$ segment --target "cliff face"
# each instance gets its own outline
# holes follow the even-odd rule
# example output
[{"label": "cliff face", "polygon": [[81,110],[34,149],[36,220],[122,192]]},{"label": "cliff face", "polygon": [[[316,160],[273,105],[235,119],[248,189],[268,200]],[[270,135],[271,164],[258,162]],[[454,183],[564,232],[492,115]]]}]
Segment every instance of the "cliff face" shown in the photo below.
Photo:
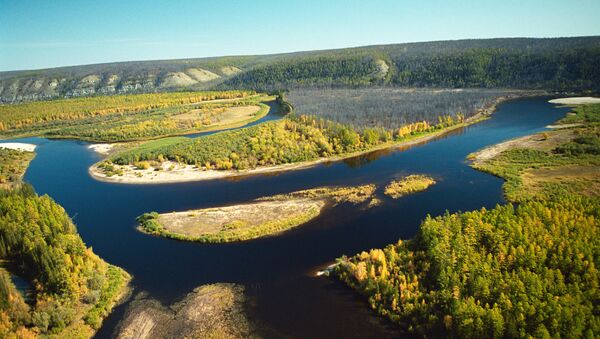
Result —
[{"label": "cliff face", "polygon": [[234,66],[229,65],[225,67],[210,70],[199,67],[187,67],[183,65],[179,67],[143,68],[127,67],[122,65],[108,66],[104,69],[88,70],[89,67],[85,66],[62,72],[58,69],[54,70],[34,72],[37,74],[21,74],[0,78],[0,102],[7,103],[88,96],[98,94],[106,95],[117,94],[151,92],[182,89],[183,88],[202,89],[218,83],[224,78],[232,75],[231,68],[240,69]]}]

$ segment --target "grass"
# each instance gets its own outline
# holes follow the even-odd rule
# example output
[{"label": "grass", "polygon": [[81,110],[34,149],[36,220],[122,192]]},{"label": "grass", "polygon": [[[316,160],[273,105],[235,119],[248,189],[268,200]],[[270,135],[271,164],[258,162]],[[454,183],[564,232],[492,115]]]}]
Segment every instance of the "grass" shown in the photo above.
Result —
[{"label": "grass", "polygon": [[394,199],[417,192],[425,190],[432,185],[436,183],[434,179],[428,176],[422,175],[410,175],[400,180],[395,180],[389,183],[385,188],[384,193]]},{"label": "grass", "polygon": [[[475,160],[471,166],[477,169],[506,179],[503,189],[508,200],[515,201],[522,201],[529,198],[551,194],[561,191],[566,191],[572,193],[585,193],[593,195],[600,191],[600,181],[597,172],[600,162],[600,105],[596,104],[576,107],[575,112],[559,122],[567,124],[578,123],[578,126],[549,131],[526,137],[513,142],[507,149],[488,159],[481,161]],[[475,159],[483,150],[469,156]]]},{"label": "grass", "polygon": [[138,217],[139,229],[144,232],[173,239],[206,243],[218,243],[243,241],[271,235],[299,226],[317,217],[328,201],[333,204],[345,203],[360,204],[372,199],[376,188],[373,184],[353,187],[325,187],[260,198],[253,202],[245,204],[180,212],[160,214],[154,212],[146,213]]}]

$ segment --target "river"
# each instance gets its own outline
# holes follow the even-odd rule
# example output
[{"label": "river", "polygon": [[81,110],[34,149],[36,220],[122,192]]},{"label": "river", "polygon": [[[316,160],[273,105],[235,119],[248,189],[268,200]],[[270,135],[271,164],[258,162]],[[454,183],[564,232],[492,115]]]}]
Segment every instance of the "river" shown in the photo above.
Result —
[{"label": "river", "polygon": [[[437,215],[449,211],[470,210],[483,207],[490,208],[504,202],[501,191],[502,179],[470,169],[465,158],[469,153],[504,140],[537,132],[563,116],[569,110],[547,103],[548,97],[514,99],[499,105],[491,119],[459,130],[429,142],[402,150],[379,151],[344,161],[319,165],[312,168],[275,174],[244,177],[235,179],[173,184],[128,185],[99,182],[88,176],[88,168],[101,157],[88,149],[87,142],[28,138],[18,140],[38,144],[37,154],[25,175],[25,180],[33,185],[39,194],[48,194],[64,207],[76,224],[84,242],[106,261],[124,268],[134,276],[133,284],[136,292],[143,291],[167,305],[176,301],[199,285],[217,282],[231,282],[245,285],[248,298],[248,314],[268,330],[269,336],[310,338],[327,337],[359,338],[374,337],[396,337],[402,334],[393,326],[370,311],[363,299],[340,283],[326,277],[315,277],[315,272],[343,254],[350,255],[414,236],[422,219],[428,214]],[[366,210],[343,204],[327,211],[315,220],[280,235],[241,243],[219,244],[190,243],[150,236],[135,230],[137,216],[148,211],[169,212],[242,202],[259,197],[326,185],[351,185],[375,182],[383,205]],[[433,176],[439,182],[426,191],[395,200],[382,196],[383,186],[392,179],[411,173],[421,173]],[[125,309],[125,303],[113,312],[97,335],[101,338],[110,337]]]}]

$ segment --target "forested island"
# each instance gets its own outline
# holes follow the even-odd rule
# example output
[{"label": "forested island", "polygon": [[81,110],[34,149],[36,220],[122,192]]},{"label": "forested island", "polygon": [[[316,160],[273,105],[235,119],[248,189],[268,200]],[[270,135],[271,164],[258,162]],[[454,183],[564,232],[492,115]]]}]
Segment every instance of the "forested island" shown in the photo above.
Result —
[{"label": "forested island", "polygon": [[[528,95],[526,92],[487,97],[466,118],[464,113],[456,111],[446,115],[432,116],[425,120],[406,123],[395,129],[387,127],[355,127],[351,124],[337,122],[312,115],[290,113],[280,120],[268,122],[247,128],[223,132],[194,139],[176,138],[167,138],[142,144],[117,153],[92,167],[89,172],[97,179],[124,183],[138,183],[192,181],[303,168],[325,161],[334,161],[385,148],[405,146],[429,140],[444,133],[481,121],[492,113],[498,102],[521,95]],[[281,95],[278,100],[281,105],[290,105]]]},{"label": "forested island", "polygon": [[349,258],[342,256],[334,270],[335,276],[367,297],[372,308],[410,332],[422,335],[445,334],[461,337],[532,337],[547,338],[557,335],[564,337],[593,337],[600,332],[600,320],[597,313],[598,297],[600,238],[600,206],[599,189],[600,146],[598,128],[600,104],[579,106],[557,125],[558,129],[519,139],[498,150],[484,150],[471,156],[474,167],[502,177],[506,180],[504,190],[508,199],[519,204],[500,205],[490,210],[485,209],[425,218],[415,238],[390,245],[383,249],[374,249]]}]

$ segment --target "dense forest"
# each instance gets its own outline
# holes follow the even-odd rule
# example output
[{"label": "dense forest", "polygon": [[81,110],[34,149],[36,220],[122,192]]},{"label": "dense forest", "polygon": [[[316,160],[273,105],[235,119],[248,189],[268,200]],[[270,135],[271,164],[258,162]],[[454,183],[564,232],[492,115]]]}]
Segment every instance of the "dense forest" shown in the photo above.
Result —
[{"label": "dense forest", "polygon": [[[470,40],[375,46],[342,50],[314,55],[299,55],[257,66],[222,83],[219,88],[249,88],[259,90],[290,89],[306,86],[357,86],[389,84],[394,86],[413,87],[437,87],[460,88],[468,87],[497,88],[540,89],[563,91],[584,90],[600,91],[600,40],[596,37],[568,39],[510,39]],[[377,65],[384,65],[385,72],[381,74],[382,69]]]},{"label": "dense forest", "polygon": [[426,121],[431,124],[435,124],[440,116],[454,116],[461,114],[465,117],[470,117],[493,105],[498,98],[524,95],[532,92],[480,89],[415,89],[378,87],[376,88],[344,89],[296,89],[287,93],[287,99],[293,106],[296,113],[313,115],[344,124],[348,124],[358,129],[369,127],[399,128],[403,125],[420,121]]},{"label": "dense forest", "polygon": [[462,115],[441,117],[436,125],[423,121],[405,125],[398,129],[366,128],[359,131],[350,126],[315,117],[292,114],[278,121],[267,122],[247,128],[223,132],[194,139],[174,138],[148,142],[136,148],[119,153],[98,166],[107,173],[116,172],[113,164],[122,165],[136,164],[140,166],[140,162],[162,162],[166,160],[193,165],[199,168],[224,170],[229,169],[243,169],[313,160],[322,157],[326,157],[367,150],[382,144],[394,141],[402,141],[451,126],[464,123]]},{"label": "dense forest", "polygon": [[567,91],[600,91],[600,37],[575,37],[542,39],[519,38],[464,40],[411,43],[371,46],[342,49],[256,56],[245,56],[100,64],[30,71],[0,72],[0,102],[13,102],[82,96],[182,90],[215,89],[248,89],[264,91],[309,87],[373,86],[446,87],[455,88],[468,87],[536,89]]},{"label": "dense forest", "polygon": [[0,337],[6,337],[11,333],[18,337],[27,337],[36,334],[58,334],[63,337],[89,337],[100,325],[103,319],[110,311],[122,292],[129,279],[128,274],[119,268],[106,263],[87,248],[79,236],[74,225],[62,207],[47,196],[38,196],[29,185],[23,185],[12,190],[0,190],[0,258],[11,273],[17,274],[31,282],[34,289],[33,301],[25,302],[21,293],[15,287],[6,269],[0,270]]},{"label": "dense forest", "polygon": [[442,334],[459,337],[511,338],[594,337],[600,332],[599,294],[600,236],[600,182],[597,175],[600,162],[600,134],[598,129],[600,105],[581,105],[559,122],[572,124],[560,129],[522,138],[510,148],[489,159],[479,161],[475,152],[473,166],[507,179],[504,190],[508,199],[520,203],[498,206],[491,210],[486,209],[426,218],[414,239],[361,253],[350,258],[342,257],[333,272],[337,277],[366,296],[372,308],[409,331],[425,336]]},{"label": "dense forest", "polygon": [[415,239],[390,245],[382,250],[376,249],[348,258],[342,258],[335,270],[336,276],[368,297],[370,305],[379,313],[415,333],[423,334],[443,333],[465,338],[525,338],[530,336],[541,338],[556,336],[572,338],[581,337],[594,338],[600,331],[599,303],[600,227],[600,199],[573,195],[562,195],[543,201],[526,201],[517,206],[510,204],[494,208],[427,218],[422,224]]}]

